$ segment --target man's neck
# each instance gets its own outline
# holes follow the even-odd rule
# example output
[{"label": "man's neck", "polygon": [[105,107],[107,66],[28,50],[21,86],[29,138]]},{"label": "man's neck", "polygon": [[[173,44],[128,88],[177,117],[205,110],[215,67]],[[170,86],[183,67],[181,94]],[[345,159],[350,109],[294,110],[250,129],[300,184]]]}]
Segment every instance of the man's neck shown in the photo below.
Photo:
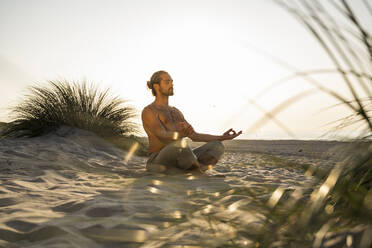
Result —
[{"label": "man's neck", "polygon": [[168,98],[169,98],[168,96],[160,95],[158,96],[156,96],[156,98],[154,102],[155,105],[164,106],[169,106],[168,103]]}]

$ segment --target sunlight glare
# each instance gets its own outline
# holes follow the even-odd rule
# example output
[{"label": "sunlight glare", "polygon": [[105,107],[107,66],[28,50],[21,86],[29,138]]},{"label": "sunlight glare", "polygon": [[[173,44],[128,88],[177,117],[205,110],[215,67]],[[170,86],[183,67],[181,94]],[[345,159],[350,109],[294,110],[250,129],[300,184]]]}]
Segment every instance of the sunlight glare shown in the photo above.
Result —
[{"label": "sunlight glare", "polygon": [[152,180],[152,182],[153,184],[158,186],[163,184],[163,182],[159,180]]},{"label": "sunlight glare", "polygon": [[268,202],[268,206],[272,208],[277,204],[284,192],[284,189],[279,187],[278,187],[273,193],[271,197]]},{"label": "sunlight glare", "polygon": [[181,146],[182,148],[186,148],[187,146],[187,141],[184,137],[181,141]]},{"label": "sunlight glare", "polygon": [[206,214],[210,213],[211,208],[212,210],[212,204],[211,206],[210,204],[206,206],[203,210],[204,213]]},{"label": "sunlight glare", "polygon": [[149,186],[148,189],[151,193],[158,194],[159,192],[159,190],[157,188]]},{"label": "sunlight glare", "polygon": [[173,218],[177,219],[181,219],[182,217],[182,216],[181,212],[177,210],[178,211],[175,211],[171,214]]},{"label": "sunlight glare", "polygon": [[177,140],[179,136],[179,133],[177,132],[173,132],[173,140]]},{"label": "sunlight glare", "polygon": [[351,247],[353,243],[353,236],[351,235],[347,235],[346,239],[346,243],[347,247]]},{"label": "sunlight glare", "polygon": [[137,142],[135,142],[131,147],[128,152],[128,153],[125,158],[125,162],[127,163],[131,158],[139,147],[139,143]]}]

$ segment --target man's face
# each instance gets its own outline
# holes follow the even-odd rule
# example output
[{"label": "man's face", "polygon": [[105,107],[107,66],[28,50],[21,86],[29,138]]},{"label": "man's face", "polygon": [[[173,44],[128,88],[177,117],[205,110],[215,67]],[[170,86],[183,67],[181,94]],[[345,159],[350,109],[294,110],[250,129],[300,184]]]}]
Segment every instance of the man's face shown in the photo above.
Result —
[{"label": "man's face", "polygon": [[173,91],[173,81],[169,74],[165,73],[164,73],[160,76],[161,80],[159,86],[159,92],[163,95],[168,96],[172,96],[174,94]]}]

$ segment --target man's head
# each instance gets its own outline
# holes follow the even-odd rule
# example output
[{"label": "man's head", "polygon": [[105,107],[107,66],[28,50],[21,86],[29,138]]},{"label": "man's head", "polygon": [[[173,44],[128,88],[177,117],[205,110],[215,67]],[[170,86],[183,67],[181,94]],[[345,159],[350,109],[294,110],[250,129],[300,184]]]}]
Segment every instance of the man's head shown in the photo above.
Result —
[{"label": "man's head", "polygon": [[169,74],[165,71],[156,71],[151,77],[150,81],[147,81],[147,85],[150,90],[151,88],[153,96],[161,95],[168,96],[172,96],[173,94],[173,81]]}]

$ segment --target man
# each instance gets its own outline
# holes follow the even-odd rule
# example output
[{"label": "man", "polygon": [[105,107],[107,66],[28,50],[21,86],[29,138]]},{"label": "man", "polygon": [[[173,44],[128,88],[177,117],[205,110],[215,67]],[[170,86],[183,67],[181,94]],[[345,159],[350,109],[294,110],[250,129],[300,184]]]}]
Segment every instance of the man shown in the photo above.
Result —
[{"label": "man", "polygon": [[[198,169],[203,172],[206,167],[210,167],[216,164],[224,152],[224,147],[221,141],[226,140],[230,140],[240,135],[242,131],[237,133],[232,129],[230,129],[220,136],[199,133],[195,132],[193,128],[185,119],[182,113],[176,108],[168,105],[168,98],[173,95],[173,81],[170,75],[165,71],[158,71],[153,74],[151,78],[147,83],[148,88],[152,90],[152,93],[155,97],[155,101],[144,108],[142,112],[142,118],[143,126],[148,136],[149,142],[149,157],[146,167],[148,171],[155,172],[164,172],[176,168],[184,170],[189,170]],[[189,137],[192,141],[203,142],[209,142],[204,145],[192,150],[188,146],[184,137]]]}]

